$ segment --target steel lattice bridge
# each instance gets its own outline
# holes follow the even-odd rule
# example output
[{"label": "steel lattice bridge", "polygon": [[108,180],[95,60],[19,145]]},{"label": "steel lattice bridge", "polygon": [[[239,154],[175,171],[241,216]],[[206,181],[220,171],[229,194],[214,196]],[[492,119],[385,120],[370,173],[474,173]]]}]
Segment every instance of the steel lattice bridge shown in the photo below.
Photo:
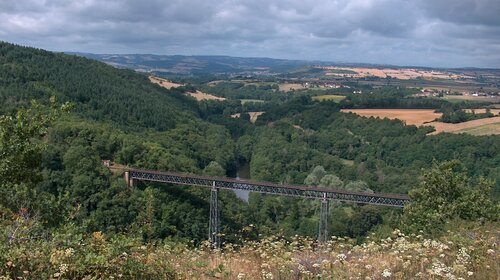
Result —
[{"label": "steel lattice bridge", "polygon": [[193,174],[172,172],[165,172],[137,169],[130,169],[111,166],[108,161],[104,164],[112,169],[119,169],[124,171],[124,178],[129,186],[134,186],[137,181],[143,181],[163,183],[192,186],[206,187],[211,189],[210,213],[209,226],[209,239],[216,248],[220,244],[219,235],[220,224],[218,195],[219,189],[236,190],[242,190],[268,194],[288,196],[321,200],[320,217],[318,241],[326,241],[328,237],[327,225],[329,202],[331,200],[363,204],[367,204],[396,207],[403,208],[410,200],[407,195],[399,194],[379,193],[357,192],[324,188],[303,186],[299,185],[289,185],[221,177],[202,176]]}]

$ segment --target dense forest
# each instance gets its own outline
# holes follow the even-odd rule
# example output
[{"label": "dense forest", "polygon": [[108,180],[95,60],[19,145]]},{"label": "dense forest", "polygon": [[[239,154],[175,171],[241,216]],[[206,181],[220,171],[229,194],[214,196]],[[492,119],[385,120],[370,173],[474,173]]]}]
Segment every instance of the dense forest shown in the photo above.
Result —
[{"label": "dense forest", "polygon": [[[340,112],[340,108],[399,107],[438,108],[444,101],[429,101],[409,97],[413,90],[381,87],[368,96],[351,95],[340,103],[313,101],[309,95],[287,95],[265,104],[243,105],[236,100],[199,102],[183,94],[190,86],[167,90],[149,82],[147,76],[127,70],[119,69],[86,58],[0,43],[0,101],[1,105],[0,213],[7,233],[15,224],[8,217],[32,217],[38,224],[25,236],[48,236],[51,232],[81,234],[103,233],[111,236],[123,234],[140,238],[141,242],[172,241],[197,245],[206,239],[210,192],[204,189],[143,183],[132,188],[102,165],[102,160],[110,159],[116,163],[132,167],[232,177],[241,165],[250,164],[251,179],[282,183],[302,184],[359,191],[405,193],[416,190],[414,198],[425,196],[417,187],[425,188],[426,178],[438,178],[437,173],[457,172],[466,179],[457,182],[461,189],[457,197],[465,201],[451,212],[463,219],[498,220],[496,201],[500,194],[500,136],[478,136],[450,134],[426,135],[431,129],[404,125],[402,121],[361,117]],[[278,234],[287,239],[295,235],[315,237],[317,233],[319,202],[251,193],[247,203],[230,191],[221,191],[223,241],[236,244]],[[328,225],[331,235],[351,237],[361,242],[369,232],[381,234],[405,224],[402,210],[334,202],[329,212],[335,219]],[[231,83],[217,89],[226,97],[249,98],[253,92],[264,95],[277,89],[242,86]],[[253,125],[247,117],[231,118],[230,114],[247,112],[265,106],[265,112]],[[450,216],[435,218],[434,233],[443,231]],[[427,226],[413,218],[407,230],[419,230]],[[420,217],[423,210],[414,206],[406,217]],[[473,200],[481,198],[482,205],[471,214],[462,209],[477,207]]]}]

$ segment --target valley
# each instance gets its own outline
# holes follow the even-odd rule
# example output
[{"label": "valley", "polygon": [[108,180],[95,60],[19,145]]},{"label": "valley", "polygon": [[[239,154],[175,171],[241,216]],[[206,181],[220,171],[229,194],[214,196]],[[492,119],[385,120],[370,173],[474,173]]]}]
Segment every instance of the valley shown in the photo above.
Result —
[{"label": "valley", "polygon": [[[103,272],[103,261],[113,267],[102,275],[111,276],[126,273],[147,274],[154,278],[234,279],[242,274],[259,279],[261,271],[243,267],[242,263],[264,265],[267,275],[304,279],[309,271],[327,277],[332,269],[364,275],[391,273],[410,276],[431,265],[425,258],[437,258],[452,267],[459,249],[479,242],[481,251],[491,250],[498,227],[496,217],[500,185],[497,91],[491,90],[449,101],[450,94],[419,87],[422,80],[329,75],[323,66],[284,61],[264,72],[261,63],[279,63],[274,61],[246,59],[245,70],[218,70],[198,73],[199,61],[182,61],[183,71],[162,72],[152,56],[148,58],[151,71],[145,69],[141,56],[127,57],[126,66],[137,70],[121,69],[123,65],[104,63],[89,58],[0,43],[1,156],[0,162],[1,222],[0,262],[13,264],[27,271],[32,264],[44,268],[35,274],[43,278],[54,277],[62,264],[68,264],[70,279]],[[411,203],[400,209],[334,197],[325,200],[275,196],[268,193],[218,189],[216,199],[221,206],[213,210],[214,190],[182,184],[160,184],[158,179],[139,180],[127,185],[117,172],[108,170],[102,163],[108,160],[123,168],[157,170],[152,176],[165,173],[190,174],[190,178],[241,177],[278,186],[301,185],[300,191],[309,194],[316,190],[365,197],[391,193],[411,198]],[[407,268],[389,253],[401,246],[413,246],[407,254],[426,253]],[[466,267],[479,275],[491,276],[498,270],[496,258],[488,254],[480,263],[494,268],[490,271]],[[489,231],[490,235],[456,242],[467,230],[469,226],[476,232]],[[455,240],[456,244],[441,252],[422,244]],[[393,262],[380,268],[366,267],[366,261],[382,263],[381,259]],[[357,67],[340,66],[327,71],[350,73]],[[430,181],[457,194],[457,198],[448,197]],[[216,224],[218,237],[207,243],[209,232]],[[473,78],[467,71],[461,77],[445,81],[450,83]],[[0,272],[15,275],[22,273],[8,265]],[[19,223],[30,231],[13,234]],[[47,241],[37,242],[37,234],[47,234]],[[495,77],[489,77],[489,88],[493,88]],[[307,260],[307,265],[294,260],[299,257]],[[346,266],[347,262],[364,267],[357,268]],[[116,62],[124,57],[108,56]],[[411,81],[418,86],[401,86]],[[439,209],[450,206],[444,214]]]}]

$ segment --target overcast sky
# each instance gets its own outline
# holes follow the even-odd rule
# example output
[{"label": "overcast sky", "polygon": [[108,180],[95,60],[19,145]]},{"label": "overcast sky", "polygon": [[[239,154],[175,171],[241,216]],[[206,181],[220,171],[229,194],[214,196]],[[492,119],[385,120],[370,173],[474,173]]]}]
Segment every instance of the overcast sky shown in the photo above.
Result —
[{"label": "overcast sky", "polygon": [[57,51],[72,51],[102,53],[140,53],[196,55],[201,54],[317,60],[344,62],[358,62],[406,65],[456,67],[467,66],[500,68],[500,0],[255,0],[0,0],[0,40]]}]

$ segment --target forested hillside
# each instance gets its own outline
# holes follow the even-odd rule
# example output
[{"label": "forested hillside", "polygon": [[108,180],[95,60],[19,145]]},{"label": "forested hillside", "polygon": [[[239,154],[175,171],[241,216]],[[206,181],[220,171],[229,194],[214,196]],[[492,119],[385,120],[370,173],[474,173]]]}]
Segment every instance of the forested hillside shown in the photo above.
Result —
[{"label": "forested hillside", "polygon": [[0,43],[0,79],[1,83],[0,92],[0,100],[3,105],[1,109],[3,114],[8,112],[12,113],[14,109],[32,99],[47,100],[51,96],[56,96],[60,102],[70,101],[74,103],[78,115],[90,120],[103,121],[111,121],[124,127],[151,128],[158,130],[164,130],[173,128],[179,123],[185,123],[195,119],[197,107],[195,102],[187,98],[179,92],[166,90],[149,83],[146,77],[127,70],[119,70],[99,62],[77,56],[73,56],[16,46],[6,43]]},{"label": "forested hillside", "polygon": [[[105,64],[84,58],[11,45],[6,43],[0,43],[0,93],[2,114],[11,114],[21,107],[29,106],[31,99],[47,105],[51,96],[57,97],[58,102],[71,102],[74,108],[71,113],[63,116],[55,123],[46,136],[48,146],[42,155],[41,177],[32,188],[55,199],[61,196],[67,197],[65,206],[78,209],[78,222],[86,225],[88,231],[114,231],[131,230],[143,212],[146,198],[155,204],[154,223],[158,223],[150,237],[180,237],[188,239],[202,240],[206,237],[207,192],[203,190],[191,190],[184,188],[157,188],[150,190],[148,197],[143,191],[147,186],[142,186],[138,189],[128,189],[121,178],[116,178],[102,165],[101,160],[110,159],[125,165],[155,169],[201,173],[213,161],[222,171],[236,168],[235,145],[225,128],[205,122],[198,117],[198,109],[196,101],[183,95],[181,91],[170,91],[151,84],[146,77],[128,70],[119,70]],[[41,213],[47,223],[57,227],[62,218],[48,213],[34,196],[32,201],[21,202]],[[237,202],[233,193],[227,193],[228,204]],[[11,201],[12,211],[17,207],[16,201]]]}]

